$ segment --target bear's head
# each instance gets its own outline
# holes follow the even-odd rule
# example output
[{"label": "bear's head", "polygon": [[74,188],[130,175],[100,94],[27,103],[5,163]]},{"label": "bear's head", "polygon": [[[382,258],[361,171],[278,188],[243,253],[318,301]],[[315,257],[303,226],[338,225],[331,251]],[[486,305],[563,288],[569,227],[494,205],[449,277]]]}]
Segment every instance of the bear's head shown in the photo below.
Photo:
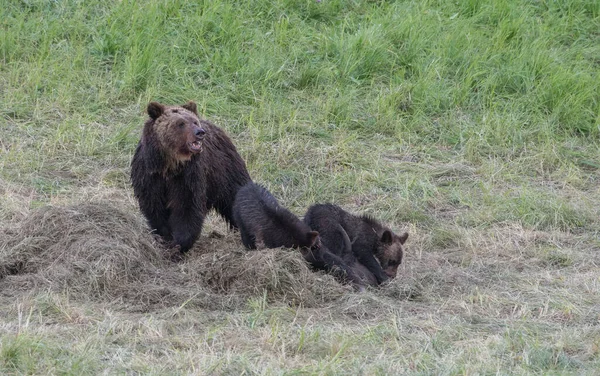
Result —
[{"label": "bear's head", "polygon": [[382,233],[378,236],[380,237],[376,257],[386,275],[391,278],[395,278],[397,273],[398,266],[401,264],[404,252],[403,245],[406,241],[408,237],[408,233],[405,233],[399,236],[392,231],[384,228]]},{"label": "bear's head", "polygon": [[155,102],[150,102],[147,108],[147,113],[153,121],[153,127],[163,152],[177,162],[182,162],[190,160],[193,155],[202,152],[202,142],[206,132],[201,123],[198,116],[196,104],[191,101],[181,106],[168,106]]}]

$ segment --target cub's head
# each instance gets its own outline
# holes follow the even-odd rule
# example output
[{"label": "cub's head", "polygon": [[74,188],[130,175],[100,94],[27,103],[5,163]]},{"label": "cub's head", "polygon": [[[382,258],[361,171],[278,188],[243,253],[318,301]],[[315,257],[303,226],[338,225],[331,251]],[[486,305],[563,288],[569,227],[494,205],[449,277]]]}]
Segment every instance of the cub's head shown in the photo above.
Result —
[{"label": "cub's head", "polygon": [[147,112],[151,119],[154,120],[153,128],[158,138],[159,143],[165,154],[171,156],[174,160],[182,162],[190,160],[193,155],[202,151],[202,144],[206,131],[203,127],[198,117],[197,108],[196,104],[191,101],[181,106],[168,106],[155,102],[148,103]]},{"label": "cub's head", "polygon": [[399,236],[390,230],[385,228],[380,236],[378,250],[376,256],[383,270],[388,277],[392,278],[396,277],[398,267],[402,262],[404,250],[403,249],[403,245],[406,241],[408,237],[408,233],[405,233]]}]

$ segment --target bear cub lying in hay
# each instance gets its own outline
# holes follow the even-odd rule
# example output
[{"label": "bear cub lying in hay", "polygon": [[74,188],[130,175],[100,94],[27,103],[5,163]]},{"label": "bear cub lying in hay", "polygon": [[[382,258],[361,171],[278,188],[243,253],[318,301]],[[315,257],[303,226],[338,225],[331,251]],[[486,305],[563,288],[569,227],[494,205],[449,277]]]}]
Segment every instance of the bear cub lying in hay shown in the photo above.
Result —
[{"label": "bear cub lying in hay", "polygon": [[333,265],[325,265],[319,260],[314,261],[308,260],[314,267],[327,270],[336,267],[345,270],[352,270],[348,276],[349,281],[358,280],[367,285],[376,286],[396,276],[398,266],[402,263],[403,253],[403,245],[408,237],[408,232],[399,236],[378,221],[368,215],[358,216],[349,213],[338,206],[331,204],[318,204],[310,207],[304,218],[304,222],[312,229],[319,232],[324,248],[338,258],[327,256],[329,260],[334,261]]},{"label": "bear cub lying in hay", "polygon": [[233,217],[238,226],[243,244],[249,249],[286,247],[291,248],[315,248],[319,246],[319,233],[312,230],[292,213],[280,205],[272,194],[262,186],[251,182],[247,184],[239,190],[233,205]]},{"label": "bear cub lying in hay", "polygon": [[313,268],[329,272],[341,282],[351,283],[356,289],[361,290],[367,285],[376,286],[390,278],[394,278],[403,255],[402,245],[406,241],[408,234],[398,236],[375,220],[367,216],[356,217],[334,205],[315,205],[309,209],[304,222],[278,203],[271,193],[263,187],[254,183],[249,183],[238,191],[233,208],[234,221],[238,224],[243,244],[249,249],[286,247],[291,248],[299,248],[304,258]]},{"label": "bear cub lying in hay", "polygon": [[131,163],[131,179],[135,196],[143,213],[152,229],[171,244],[184,252],[190,249],[200,234],[205,216],[209,210],[215,209],[232,227],[236,226],[232,213],[233,202],[239,189],[251,180],[245,164],[231,141],[224,131],[208,121],[199,119],[196,104],[191,102],[181,106],[168,106],[152,101],[147,108],[149,118],[145,123],[140,140]]},{"label": "bear cub lying in hay", "polygon": [[[296,216],[287,209],[281,206],[270,192],[262,186],[251,182],[247,184],[238,191],[233,207],[233,213],[234,219],[238,226],[243,244],[249,249],[286,247],[291,248],[298,248],[307,262],[314,267],[329,271],[339,280],[345,282],[351,282],[357,288],[363,288],[362,280],[358,278],[356,273],[337,256],[328,250],[321,241],[318,232],[313,230]],[[347,236],[344,245],[350,250],[350,241]],[[332,268],[328,266],[336,266]]]},{"label": "bear cub lying in hay", "polygon": [[339,282],[352,284],[355,289],[362,292],[366,286],[378,286],[377,281],[370,271],[356,260],[352,253],[352,243],[343,228],[339,224],[332,229],[341,240],[340,247],[341,251],[339,255],[333,253],[321,242],[321,247],[308,250],[301,250],[304,259],[313,269],[326,271],[334,276]]}]

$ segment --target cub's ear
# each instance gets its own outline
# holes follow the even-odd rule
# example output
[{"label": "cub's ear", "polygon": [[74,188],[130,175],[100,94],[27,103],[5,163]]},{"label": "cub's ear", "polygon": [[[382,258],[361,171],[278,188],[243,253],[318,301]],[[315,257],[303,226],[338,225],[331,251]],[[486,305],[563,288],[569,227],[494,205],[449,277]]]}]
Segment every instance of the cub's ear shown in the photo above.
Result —
[{"label": "cub's ear", "polygon": [[409,236],[407,232],[405,232],[405,233],[400,236],[399,235],[399,240],[401,244],[404,244],[406,241],[408,237]]},{"label": "cub's ear", "polygon": [[385,244],[391,244],[393,241],[393,235],[391,231],[389,230],[385,230],[382,235],[381,238],[381,242]]},{"label": "cub's ear", "polygon": [[311,231],[307,233],[307,238],[309,243],[311,247],[315,245],[318,240],[319,234],[317,231]]},{"label": "cub's ear", "polygon": [[147,108],[147,112],[150,117],[155,120],[163,114],[165,110],[165,106],[157,102],[150,102]]},{"label": "cub's ear", "polygon": [[182,108],[186,109],[195,114],[196,115],[198,115],[196,102],[190,101],[183,105],[182,104]]}]

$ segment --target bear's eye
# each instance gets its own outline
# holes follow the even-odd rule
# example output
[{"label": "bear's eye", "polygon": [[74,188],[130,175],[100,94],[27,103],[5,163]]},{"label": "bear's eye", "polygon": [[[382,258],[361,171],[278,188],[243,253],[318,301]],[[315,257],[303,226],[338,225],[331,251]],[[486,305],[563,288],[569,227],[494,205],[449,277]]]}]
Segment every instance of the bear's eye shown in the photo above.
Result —
[{"label": "bear's eye", "polygon": [[184,122],[180,122],[179,124],[178,122],[178,127],[180,128],[184,128],[185,124]]}]

